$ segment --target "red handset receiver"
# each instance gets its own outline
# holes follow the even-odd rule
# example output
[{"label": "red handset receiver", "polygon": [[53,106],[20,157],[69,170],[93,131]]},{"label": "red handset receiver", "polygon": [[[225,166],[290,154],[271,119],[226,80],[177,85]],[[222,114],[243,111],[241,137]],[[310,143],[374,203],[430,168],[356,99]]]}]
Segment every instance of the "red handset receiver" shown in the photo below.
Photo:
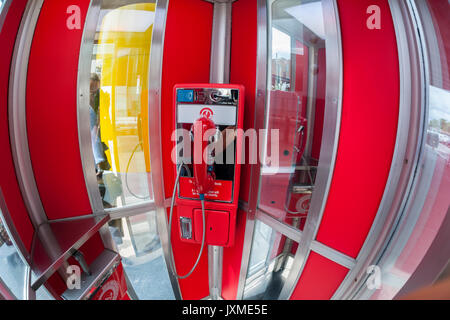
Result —
[{"label": "red handset receiver", "polygon": [[205,194],[213,188],[215,179],[215,174],[212,169],[212,166],[208,165],[205,158],[206,157],[205,152],[207,149],[209,138],[215,134],[216,127],[213,121],[206,117],[203,116],[196,120],[192,126],[194,135],[194,162],[193,166],[195,186],[199,194]]}]

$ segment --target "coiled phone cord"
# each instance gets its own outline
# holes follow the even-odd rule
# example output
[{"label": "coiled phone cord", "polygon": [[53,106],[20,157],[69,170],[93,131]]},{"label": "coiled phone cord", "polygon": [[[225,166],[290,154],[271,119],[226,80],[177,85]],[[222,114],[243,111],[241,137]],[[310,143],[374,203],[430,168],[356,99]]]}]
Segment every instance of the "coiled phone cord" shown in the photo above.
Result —
[{"label": "coiled phone cord", "polygon": [[138,199],[146,200],[151,198],[149,197],[151,196],[141,196],[134,193],[129,186],[128,182],[128,178],[129,168],[131,161],[134,155],[141,143],[138,143],[135,147],[130,156],[127,165],[125,175],[125,184],[128,191],[131,195]]},{"label": "coiled phone cord", "polygon": [[203,228],[202,237],[201,247],[196,261],[191,270],[185,275],[178,275],[174,261],[171,241],[172,219],[173,214],[173,210],[175,199],[176,191],[178,187],[181,170],[184,165],[185,164],[181,163],[178,168],[177,175],[173,191],[171,202],[169,218],[169,229],[168,233],[169,243],[169,247],[171,258],[171,263],[173,270],[175,276],[180,279],[184,279],[190,276],[196,268],[199,262],[204,248],[206,231],[205,218],[204,194],[200,194],[201,205],[202,209],[202,224]]}]

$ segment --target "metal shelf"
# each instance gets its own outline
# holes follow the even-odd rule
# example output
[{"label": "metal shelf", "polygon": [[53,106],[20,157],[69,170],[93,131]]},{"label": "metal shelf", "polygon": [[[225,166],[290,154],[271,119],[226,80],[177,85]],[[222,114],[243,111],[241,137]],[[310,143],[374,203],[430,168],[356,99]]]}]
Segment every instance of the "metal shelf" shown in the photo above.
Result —
[{"label": "metal shelf", "polygon": [[104,279],[115,267],[120,261],[120,257],[118,253],[115,252],[108,249],[105,249],[96,259],[89,267],[91,274],[91,276],[83,272],[81,275],[81,284],[80,289],[68,289],[62,294],[62,298],[66,300],[82,300],[89,297],[89,295],[94,289],[99,287]]},{"label": "metal shelf", "polygon": [[77,250],[105,224],[110,220],[109,215],[101,215],[99,216],[86,216],[78,218],[56,221],[50,221],[39,226],[38,230],[34,235],[32,247],[32,270],[35,276],[31,286],[32,290],[37,290],[53,273],[59,269],[70,256]]}]

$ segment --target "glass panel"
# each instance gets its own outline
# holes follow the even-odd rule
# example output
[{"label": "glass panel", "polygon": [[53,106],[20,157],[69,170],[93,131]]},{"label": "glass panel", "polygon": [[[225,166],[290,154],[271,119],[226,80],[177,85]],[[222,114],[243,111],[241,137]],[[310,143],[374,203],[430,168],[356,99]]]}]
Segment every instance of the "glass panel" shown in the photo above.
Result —
[{"label": "glass panel", "polygon": [[153,192],[148,184],[150,168],[148,145],[148,79],[150,50],[156,1],[107,1],[102,2],[95,40],[91,67],[90,88],[90,124],[93,150],[99,186],[105,208],[119,207],[153,200]]},{"label": "glass panel", "polygon": [[259,209],[287,223],[296,222],[296,227],[302,229],[303,224],[296,218],[304,218],[308,213],[311,196],[313,191],[320,154],[325,107],[325,95],[326,73],[324,20],[321,1],[276,0],[269,9],[269,56],[268,73],[270,77],[267,90],[266,123],[267,134],[266,145],[266,155],[262,167]]},{"label": "glass panel", "polygon": [[46,288],[45,286],[40,286],[36,292],[36,300],[55,300],[50,294]]},{"label": "glass panel", "polygon": [[258,299],[265,300],[273,300],[277,299],[290,272],[298,244],[285,236],[275,231],[267,225],[258,220],[256,220],[248,270],[244,291],[244,300],[251,300]]},{"label": "glass panel", "polygon": [[154,300],[171,300],[175,299],[170,281],[166,264],[163,255],[163,251],[156,228],[156,215],[154,211],[150,213],[114,220],[110,226],[113,237],[119,249],[119,252],[122,258],[122,263],[126,273],[139,299]]},{"label": "glass panel", "polygon": [[[0,220],[0,277],[17,299],[25,299],[25,292],[27,268],[18,251],[11,240],[11,237],[1,218]],[[0,211],[0,215],[2,215],[1,209]]]},{"label": "glass panel", "polygon": [[0,14],[3,9],[6,2],[6,0],[0,0]]}]

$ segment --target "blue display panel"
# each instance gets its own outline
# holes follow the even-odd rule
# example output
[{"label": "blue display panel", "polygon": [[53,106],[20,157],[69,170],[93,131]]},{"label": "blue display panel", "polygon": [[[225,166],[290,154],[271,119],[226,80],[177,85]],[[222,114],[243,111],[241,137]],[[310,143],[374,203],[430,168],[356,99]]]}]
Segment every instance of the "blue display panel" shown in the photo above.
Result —
[{"label": "blue display panel", "polygon": [[182,90],[177,90],[177,101],[180,102],[193,102],[194,100],[194,90],[186,90],[180,89]]}]

